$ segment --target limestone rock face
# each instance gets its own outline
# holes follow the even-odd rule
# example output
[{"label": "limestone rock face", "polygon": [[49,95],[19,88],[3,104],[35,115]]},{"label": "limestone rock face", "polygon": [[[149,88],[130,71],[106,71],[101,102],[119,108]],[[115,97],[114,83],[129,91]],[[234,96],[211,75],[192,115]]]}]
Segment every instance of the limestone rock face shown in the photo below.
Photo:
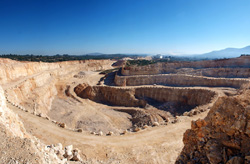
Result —
[{"label": "limestone rock face", "polygon": [[55,70],[55,74],[59,75],[61,74],[62,75],[68,72],[78,69],[87,70],[87,71],[91,70],[93,71],[97,70],[110,69],[113,62],[115,61],[107,60],[89,60],[75,61],[57,62],[53,63],[35,62],[21,62],[8,59],[0,59],[0,75],[1,79],[0,80],[0,84],[3,84],[23,77],[32,75],[48,70]]},{"label": "limestone rock face", "polygon": [[72,73],[80,71],[93,71],[98,70],[107,69],[111,68],[113,61],[109,60],[96,60],[76,61],[58,62],[54,63],[32,62],[20,62],[7,59],[0,59],[0,84],[5,84],[9,82],[16,82],[5,91],[8,93],[7,100],[12,103],[19,108],[28,109],[27,111],[36,115],[40,115],[46,117],[51,108],[51,106],[55,96],[58,95],[56,85],[60,78],[64,77],[73,77]]},{"label": "limestone rock face", "polygon": [[120,106],[135,107],[145,107],[147,103],[146,98],[158,101],[163,103],[166,102],[176,102],[192,106],[203,105],[210,102],[212,97],[213,97],[217,94],[211,90],[201,89],[178,88],[160,87],[138,87],[130,88],[128,87],[124,88],[120,87],[98,86],[89,86],[86,84],[80,84],[74,88],[75,93],[80,97],[85,99],[89,99],[97,102],[106,103],[112,105]]},{"label": "limestone rock face", "polygon": [[[80,84],[74,88],[76,95],[82,98],[91,100],[97,102],[114,106],[139,107],[143,107],[144,109],[133,108],[129,109],[125,109],[119,108],[114,110],[127,113],[132,117],[131,121],[134,126],[142,127],[146,125],[152,126],[156,121],[160,124],[170,123],[168,122],[175,123],[177,119],[172,117],[176,115],[180,115],[185,112],[195,115],[195,113],[201,112],[199,106],[205,105],[215,101],[212,99],[216,99],[217,93],[213,91],[204,89],[177,88],[163,87],[132,87],[130,88],[102,86],[90,86],[87,84]],[[155,107],[149,104],[156,102],[162,105]],[[171,103],[165,103],[167,102],[173,102],[173,107],[170,108]]]},{"label": "limestone rock face", "polygon": [[134,66],[124,67],[121,72],[122,74],[127,76],[130,75],[143,75],[169,73],[176,73],[176,70],[182,68],[192,68],[196,69],[209,68],[227,68],[225,71],[224,69],[222,74],[220,69],[218,69],[214,71],[209,71],[205,70],[204,73],[202,69],[201,73],[205,75],[209,75],[221,77],[249,77],[250,73],[249,69],[248,70],[246,69],[241,71],[233,69],[227,69],[230,68],[236,68],[234,67],[243,68],[249,68],[250,63],[250,57],[248,56],[242,56],[238,58],[228,59],[223,59],[211,61],[207,60],[207,61],[185,62],[166,62],[147,65],[138,67],[139,66]]},{"label": "limestone rock face", "polygon": [[0,119],[0,124],[4,125],[8,131],[9,131],[11,136],[17,136],[23,138],[28,135],[25,134],[25,132],[26,132],[22,123],[18,118],[18,116],[8,109],[6,105],[6,101],[5,97],[4,92],[1,86],[0,87],[0,114],[1,112]]},{"label": "limestone rock face", "polygon": [[236,96],[226,97],[222,97],[218,99],[209,112],[207,116],[204,120],[200,120],[194,121],[192,123],[191,129],[186,131],[184,135],[183,141],[185,145],[176,163],[186,163],[190,162],[199,163],[243,163],[244,160],[249,160],[250,146],[249,141],[250,143],[250,125],[250,89],[244,89],[240,94]]},{"label": "limestone rock face", "polygon": [[[18,116],[7,107],[4,92],[0,85],[0,159],[1,163],[24,163],[45,164],[56,163],[60,164],[64,164],[65,162],[63,159],[59,159],[56,153],[50,150],[52,149],[46,147],[46,145],[42,143],[36,138],[27,133],[24,127],[22,122],[19,120]],[[74,158],[81,160],[80,155],[75,153]],[[62,149],[62,145],[58,144],[58,150]]]},{"label": "limestone rock face", "polygon": [[21,106],[24,108],[29,108],[31,113],[38,114],[42,114],[46,116],[47,112],[50,110],[52,102],[57,92],[55,85],[56,83],[56,79],[50,73],[46,72],[45,72],[32,78],[23,81],[18,85],[11,88],[7,90],[8,97],[7,98],[10,102],[14,102],[16,105]]},{"label": "limestone rock face", "polygon": [[148,85],[152,85],[157,84],[161,85],[180,86],[197,86],[216,87],[230,87],[239,88],[244,84],[249,83],[249,79],[242,79],[236,78],[232,79],[228,78],[218,78],[210,77],[198,76],[179,74],[160,74],[156,75],[144,75],[126,76],[122,76],[116,75],[114,81],[117,86],[129,86]]}]

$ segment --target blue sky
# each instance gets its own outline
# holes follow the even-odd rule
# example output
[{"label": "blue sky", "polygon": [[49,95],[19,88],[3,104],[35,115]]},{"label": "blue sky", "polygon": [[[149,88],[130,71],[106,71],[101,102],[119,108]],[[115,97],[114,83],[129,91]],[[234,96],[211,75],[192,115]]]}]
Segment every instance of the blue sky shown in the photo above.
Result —
[{"label": "blue sky", "polygon": [[29,0],[0,0],[0,54],[10,53],[51,55],[54,54],[81,54],[94,52],[109,53],[144,53],[155,54],[159,53],[164,54],[186,54],[201,53],[232,47],[240,48],[250,45],[250,15],[249,11],[250,5],[250,0]]}]

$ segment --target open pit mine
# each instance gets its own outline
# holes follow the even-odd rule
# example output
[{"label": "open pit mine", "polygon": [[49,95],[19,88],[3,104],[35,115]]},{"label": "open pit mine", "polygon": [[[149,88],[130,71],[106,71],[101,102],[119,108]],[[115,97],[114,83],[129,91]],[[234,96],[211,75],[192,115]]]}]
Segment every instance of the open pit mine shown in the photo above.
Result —
[{"label": "open pit mine", "polygon": [[[48,63],[40,62],[23,62],[0,58],[0,163],[54,163],[116,164],[114,163],[131,164],[135,163],[144,164],[177,164],[208,163],[215,164],[222,163],[233,164],[250,163],[250,56],[242,56],[238,58],[218,60],[187,62],[160,62],[143,66],[119,64],[114,60],[91,60]],[[113,70],[106,74],[100,73],[106,70]]]}]

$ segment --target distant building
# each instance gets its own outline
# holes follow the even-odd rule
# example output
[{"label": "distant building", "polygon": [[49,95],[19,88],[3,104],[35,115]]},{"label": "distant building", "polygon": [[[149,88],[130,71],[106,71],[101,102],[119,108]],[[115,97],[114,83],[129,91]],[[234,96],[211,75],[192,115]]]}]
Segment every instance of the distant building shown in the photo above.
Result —
[{"label": "distant building", "polygon": [[153,57],[157,59],[162,59],[164,57],[160,54],[158,54]]}]

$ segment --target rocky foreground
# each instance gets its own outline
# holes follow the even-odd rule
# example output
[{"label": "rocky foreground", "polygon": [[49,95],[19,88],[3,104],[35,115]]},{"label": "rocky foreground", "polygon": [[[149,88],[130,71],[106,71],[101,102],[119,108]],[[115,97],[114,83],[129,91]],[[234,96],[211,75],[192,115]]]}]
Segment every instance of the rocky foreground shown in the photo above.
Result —
[{"label": "rocky foreground", "polygon": [[201,119],[192,122],[191,129],[186,131],[184,135],[183,141],[185,145],[181,153],[176,162],[176,164],[187,163],[210,163],[214,164],[221,163],[233,164],[250,163],[250,91],[249,87],[247,87],[238,93],[240,95],[228,97],[227,96],[219,98],[213,106],[205,119]]}]

